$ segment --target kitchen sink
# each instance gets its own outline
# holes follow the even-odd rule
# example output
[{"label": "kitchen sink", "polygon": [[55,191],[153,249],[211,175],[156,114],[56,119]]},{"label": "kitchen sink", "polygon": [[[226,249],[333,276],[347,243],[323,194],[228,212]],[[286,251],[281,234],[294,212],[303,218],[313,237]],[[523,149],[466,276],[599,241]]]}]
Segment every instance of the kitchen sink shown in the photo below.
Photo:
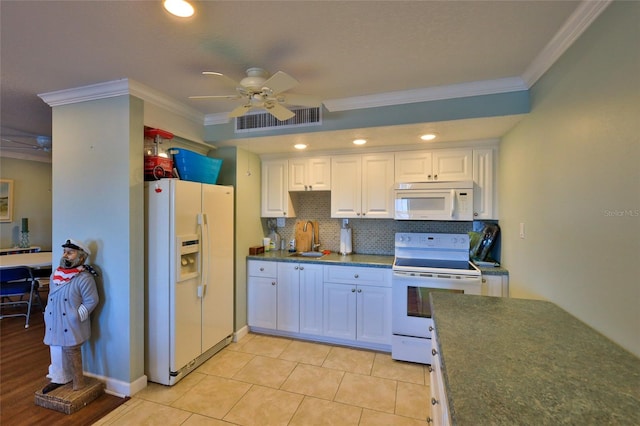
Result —
[{"label": "kitchen sink", "polygon": [[288,256],[293,257],[314,257],[318,258],[324,256],[324,253],[320,252],[315,252],[311,251],[309,252],[299,252],[293,253]]}]

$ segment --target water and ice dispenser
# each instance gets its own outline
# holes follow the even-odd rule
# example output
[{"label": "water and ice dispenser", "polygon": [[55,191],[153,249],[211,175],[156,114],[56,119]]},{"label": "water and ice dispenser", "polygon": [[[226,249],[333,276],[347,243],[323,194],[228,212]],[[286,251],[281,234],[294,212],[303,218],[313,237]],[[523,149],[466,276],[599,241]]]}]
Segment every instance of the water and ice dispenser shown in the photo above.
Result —
[{"label": "water and ice dispenser", "polygon": [[178,282],[197,277],[200,273],[200,241],[198,235],[183,235],[177,237],[177,242],[176,246],[178,250],[178,264],[176,281]]}]

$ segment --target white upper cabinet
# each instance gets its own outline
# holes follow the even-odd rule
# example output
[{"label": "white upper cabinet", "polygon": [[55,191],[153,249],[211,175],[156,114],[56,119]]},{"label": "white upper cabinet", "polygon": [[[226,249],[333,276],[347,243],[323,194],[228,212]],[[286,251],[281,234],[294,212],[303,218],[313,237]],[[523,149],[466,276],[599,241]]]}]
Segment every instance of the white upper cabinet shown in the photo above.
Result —
[{"label": "white upper cabinet", "polygon": [[495,168],[494,159],[496,154],[494,149],[491,148],[473,149],[473,171],[474,193],[474,219],[498,219],[496,192],[495,189]]},{"label": "white upper cabinet", "polygon": [[288,190],[288,175],[289,173],[287,160],[262,161],[262,172],[261,217],[296,217]]},{"label": "white upper cabinet", "polygon": [[338,218],[393,218],[394,153],[334,156],[331,162],[331,217]]},{"label": "white upper cabinet", "polygon": [[327,156],[326,157],[302,158],[289,159],[288,191],[294,191],[331,190],[331,158]]},{"label": "white upper cabinet", "polygon": [[402,152],[395,153],[395,182],[418,182],[441,181],[468,181],[472,180],[472,149],[456,149],[454,150],[414,151]]}]

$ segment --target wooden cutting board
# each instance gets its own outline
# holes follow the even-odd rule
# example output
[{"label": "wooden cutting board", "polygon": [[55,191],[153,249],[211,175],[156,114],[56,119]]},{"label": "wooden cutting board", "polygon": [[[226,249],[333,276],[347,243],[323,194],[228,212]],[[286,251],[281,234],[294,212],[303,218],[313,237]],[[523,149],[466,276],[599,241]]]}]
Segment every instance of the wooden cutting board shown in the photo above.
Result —
[{"label": "wooden cutting board", "polygon": [[311,246],[312,240],[312,230],[315,231],[315,241],[317,245],[319,241],[319,226],[317,221],[312,221],[313,227],[309,224],[306,233],[303,229],[306,222],[306,220],[300,220],[296,222],[295,229],[296,248],[298,252],[306,252],[312,250]]}]

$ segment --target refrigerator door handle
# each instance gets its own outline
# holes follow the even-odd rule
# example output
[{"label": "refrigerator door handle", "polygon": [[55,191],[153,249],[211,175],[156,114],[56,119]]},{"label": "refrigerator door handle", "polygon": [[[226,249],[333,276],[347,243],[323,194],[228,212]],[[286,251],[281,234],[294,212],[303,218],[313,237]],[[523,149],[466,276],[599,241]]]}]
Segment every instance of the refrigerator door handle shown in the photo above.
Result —
[{"label": "refrigerator door handle", "polygon": [[206,294],[206,290],[208,281],[209,263],[208,259],[210,251],[209,230],[207,214],[202,212],[200,215],[200,228],[202,245],[200,258],[201,260],[200,264],[201,270],[201,284],[198,288],[198,297],[203,298]]}]

